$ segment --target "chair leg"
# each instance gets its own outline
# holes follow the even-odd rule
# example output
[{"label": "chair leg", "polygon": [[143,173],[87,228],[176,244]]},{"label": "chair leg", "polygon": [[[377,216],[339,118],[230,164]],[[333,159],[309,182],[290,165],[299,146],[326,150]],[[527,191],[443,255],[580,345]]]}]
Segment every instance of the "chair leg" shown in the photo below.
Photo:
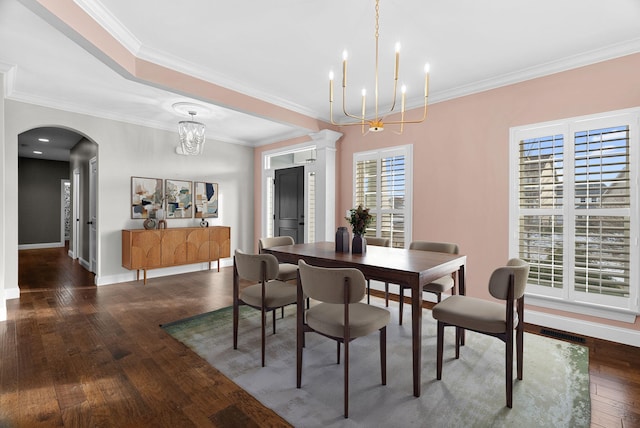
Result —
[{"label": "chair leg", "polygon": [[348,408],[349,386],[349,342],[345,340],[344,363],[344,417],[348,419]]},{"label": "chair leg", "polygon": [[456,326],[455,329],[456,329],[455,340],[456,344],[455,349],[455,358],[459,360],[460,350],[460,346],[462,334],[463,329],[459,327]]},{"label": "chair leg", "polygon": [[336,341],[337,347],[337,364],[340,364],[340,352],[341,348],[340,343],[339,341]]},{"label": "chair leg", "polygon": [[386,365],[387,367],[386,358],[386,326],[380,329],[380,348],[381,370],[381,375],[382,385],[386,385]]},{"label": "chair leg", "polygon": [[516,348],[517,370],[517,377],[519,380],[523,380],[523,337],[524,329],[522,325],[519,325],[516,331]]},{"label": "chair leg", "polygon": [[441,301],[441,293],[436,293],[437,297],[437,303],[440,303]]},{"label": "chair leg", "polygon": [[442,375],[443,354],[444,340],[444,323],[438,321],[437,324],[437,379],[441,381]]},{"label": "chair leg", "polygon": [[367,304],[370,304],[370,281],[371,280],[367,279]]},{"label": "chair leg", "polygon": [[[296,385],[298,389],[301,388],[302,366],[303,348],[303,344],[300,340],[296,340],[296,357],[297,361],[296,368],[297,373],[296,374]],[[305,334],[302,332],[303,342]]]},{"label": "chair leg", "polygon": [[262,359],[261,357],[262,367],[266,366],[265,365],[265,336],[266,338],[265,330],[266,316],[265,309],[263,306],[261,314],[261,341],[262,339],[261,348],[261,353]]},{"label": "chair leg", "polygon": [[506,402],[508,408],[512,408],[512,400],[513,378],[513,331],[509,331],[511,332],[507,332],[506,338],[505,349],[506,354],[505,358],[506,370]]},{"label": "chair leg", "polygon": [[388,307],[389,305],[389,283],[387,282],[385,282],[385,306]]},{"label": "chair leg", "polygon": [[275,308],[272,312],[272,316],[273,332],[274,336],[276,333],[276,311]]},{"label": "chair leg", "polygon": [[404,288],[401,284],[399,287],[399,295],[400,293],[399,300],[399,325],[402,325],[403,317],[403,313],[404,293]]},{"label": "chair leg", "polygon": [[233,309],[233,348],[237,350],[238,335],[239,313],[239,308],[237,304],[234,304]]}]

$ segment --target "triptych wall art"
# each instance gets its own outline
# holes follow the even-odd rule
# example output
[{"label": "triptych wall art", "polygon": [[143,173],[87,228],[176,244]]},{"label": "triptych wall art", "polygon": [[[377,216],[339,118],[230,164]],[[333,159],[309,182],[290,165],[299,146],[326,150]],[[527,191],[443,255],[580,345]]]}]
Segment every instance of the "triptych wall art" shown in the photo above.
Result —
[{"label": "triptych wall art", "polygon": [[218,183],[184,181],[182,180],[138,177],[131,177],[131,219],[176,219],[193,218],[195,213],[195,218],[218,218]]}]

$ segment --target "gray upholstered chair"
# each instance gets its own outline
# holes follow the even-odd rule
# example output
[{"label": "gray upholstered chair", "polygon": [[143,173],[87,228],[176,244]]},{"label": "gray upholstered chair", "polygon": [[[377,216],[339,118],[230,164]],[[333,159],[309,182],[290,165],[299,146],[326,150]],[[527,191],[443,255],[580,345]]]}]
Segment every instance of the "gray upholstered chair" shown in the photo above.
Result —
[{"label": "gray upholstered chair", "polygon": [[[272,247],[290,245],[294,245],[295,243],[294,239],[289,236],[280,236],[276,237],[264,237],[259,239],[259,253],[263,254],[263,249]],[[279,272],[277,279],[281,281],[297,280],[297,272],[298,268],[297,265],[288,263],[280,263]]]},{"label": "gray upholstered chair", "polygon": [[[273,334],[276,334],[276,315],[275,310],[291,304],[295,304],[297,297],[297,288],[296,284],[281,281],[274,279],[278,276],[279,264],[275,256],[268,254],[247,254],[237,249],[234,256],[233,297],[233,347],[237,350],[239,313],[239,306],[244,304],[261,311],[262,366],[265,366],[265,334],[266,312],[273,311]],[[240,279],[248,280],[257,283],[240,289],[239,285]]]},{"label": "gray upholstered chair", "polygon": [[513,330],[516,330],[516,344],[517,378],[522,381],[523,376],[524,295],[529,271],[529,264],[521,259],[510,259],[506,266],[494,270],[489,281],[489,292],[495,298],[505,302],[490,301],[463,295],[451,296],[433,307],[432,314],[437,321],[437,380],[442,379],[442,369],[444,338],[444,327],[449,326],[456,326],[456,359],[459,358],[462,334],[463,330],[469,330],[496,337],[505,342],[506,384],[506,399],[507,407],[512,408],[513,368]]},{"label": "gray upholstered chair", "polygon": [[[348,418],[349,376],[349,342],[359,337],[368,335],[376,331],[380,332],[380,351],[382,384],[386,386],[386,327],[390,319],[390,314],[388,310],[365,304],[360,302],[365,294],[365,278],[359,270],[352,268],[326,268],[311,266],[300,260],[299,267],[301,286],[304,294],[320,302],[304,312],[303,317],[303,334],[309,332],[315,332],[337,341],[337,362],[340,363],[340,343],[344,343],[344,417]],[[297,371],[297,387],[301,388],[303,340],[297,340],[297,347],[298,366]]]},{"label": "gray upholstered chair", "polygon": [[[367,245],[379,246],[386,247],[390,246],[390,238],[374,237],[365,237]],[[385,306],[389,307],[388,306],[389,298],[388,299],[389,293],[388,289],[389,285],[388,282],[385,282]],[[367,279],[367,303],[370,303],[370,281],[371,280]]]},{"label": "gray upholstered chair", "polygon": [[[421,241],[411,241],[409,249],[414,250],[428,251],[455,254],[459,253],[458,245],[454,243],[439,242]],[[450,289],[455,293],[455,282],[456,274],[454,273],[437,279],[423,286],[423,291],[436,294],[437,298],[437,302],[441,302],[441,294]],[[404,290],[410,287],[400,285],[399,310],[399,324],[402,324],[403,316]]]}]

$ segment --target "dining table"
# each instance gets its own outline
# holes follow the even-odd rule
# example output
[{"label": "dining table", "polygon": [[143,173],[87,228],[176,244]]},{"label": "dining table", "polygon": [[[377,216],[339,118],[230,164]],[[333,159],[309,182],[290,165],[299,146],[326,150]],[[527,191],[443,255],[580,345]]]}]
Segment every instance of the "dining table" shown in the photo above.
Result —
[{"label": "dining table", "polygon": [[[367,279],[408,286],[411,290],[411,320],[413,371],[413,395],[418,398],[421,394],[422,328],[422,308],[423,298],[422,287],[436,279],[451,274],[457,274],[457,292],[465,295],[465,271],[466,259],[465,255],[434,252],[391,247],[367,246],[365,253],[338,252],[334,242],[323,242],[305,243],[265,248],[264,252],[272,254],[282,263],[290,263],[297,264],[300,259],[311,265],[332,268],[342,268],[346,267],[359,269]],[[297,340],[302,340],[303,318],[302,307],[303,297],[300,286],[298,286]],[[301,358],[299,354],[297,364],[301,366]]]}]

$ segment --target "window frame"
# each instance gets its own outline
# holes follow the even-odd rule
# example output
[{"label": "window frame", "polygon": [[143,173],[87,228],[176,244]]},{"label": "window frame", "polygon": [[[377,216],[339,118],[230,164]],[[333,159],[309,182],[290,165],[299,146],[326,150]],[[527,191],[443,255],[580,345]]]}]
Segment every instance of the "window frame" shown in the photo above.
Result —
[{"label": "window frame", "polygon": [[[376,215],[376,236],[380,236],[381,229],[382,215],[401,212],[404,217],[404,248],[408,248],[412,238],[413,186],[413,144],[407,145],[397,146],[362,152],[354,152],[353,157],[352,198],[352,204],[355,208],[357,197],[357,165],[358,161],[376,160],[380,167],[382,159],[395,156],[404,156],[405,164],[404,174],[405,176],[405,185],[404,192],[405,196],[403,209],[378,208],[381,206],[380,199],[380,174],[378,174],[378,179],[376,185],[376,208],[371,208],[371,213]],[[348,212],[344,214],[348,216]]]},{"label": "window frame", "polygon": [[[639,152],[640,148],[640,108],[634,108],[510,128],[509,157],[510,179],[509,204],[509,257],[518,257],[520,241],[519,219],[521,215],[561,215],[564,229],[562,236],[564,250],[563,259],[563,288],[557,288],[528,284],[527,289],[527,304],[633,323],[639,311],[640,269],[640,253],[638,245],[638,225],[640,221],[638,176],[640,172]],[[586,293],[575,290],[575,229],[576,219],[590,210],[575,207],[575,147],[576,133],[585,130],[594,130],[627,124],[629,128],[629,171],[630,199],[629,208],[611,208],[601,209],[603,216],[628,215],[630,220],[629,235],[629,297],[613,296]],[[562,207],[540,208],[520,208],[520,141],[563,134],[563,172]]]}]

